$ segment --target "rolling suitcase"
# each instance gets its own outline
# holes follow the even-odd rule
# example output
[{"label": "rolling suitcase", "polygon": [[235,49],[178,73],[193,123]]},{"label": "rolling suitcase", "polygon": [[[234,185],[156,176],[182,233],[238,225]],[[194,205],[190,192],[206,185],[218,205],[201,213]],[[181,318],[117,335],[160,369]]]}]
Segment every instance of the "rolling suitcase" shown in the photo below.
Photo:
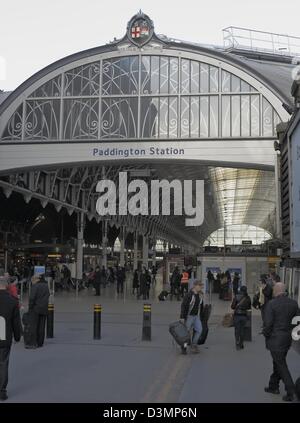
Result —
[{"label": "rolling suitcase", "polygon": [[202,345],[205,344],[208,334],[209,330],[208,325],[208,321],[210,317],[212,308],[212,305],[210,304],[206,304],[203,309],[202,316],[201,314],[202,331],[198,341],[198,345]]},{"label": "rolling suitcase", "polygon": [[201,334],[198,341],[198,345],[202,345],[205,344],[206,340],[208,335],[209,329],[207,325],[208,324],[204,325],[203,325]]},{"label": "rolling suitcase", "polygon": [[177,343],[179,345],[182,347],[190,341],[190,334],[186,327],[182,322],[178,321],[173,323],[169,325],[169,331],[172,336]]}]

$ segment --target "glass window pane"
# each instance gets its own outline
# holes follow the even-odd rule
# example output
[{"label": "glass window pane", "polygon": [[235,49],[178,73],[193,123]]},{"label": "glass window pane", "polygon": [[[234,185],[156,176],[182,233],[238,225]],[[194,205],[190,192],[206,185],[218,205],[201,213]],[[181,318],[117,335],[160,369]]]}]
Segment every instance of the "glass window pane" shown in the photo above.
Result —
[{"label": "glass window pane", "polygon": [[177,138],[178,136],[178,101],[177,97],[170,97],[169,100],[169,138]]},{"label": "glass window pane", "polygon": [[137,138],[137,107],[138,103],[137,98],[133,97],[134,98],[112,98],[102,99],[101,131],[101,138]]},{"label": "glass window pane", "polygon": [[58,76],[48,81],[40,87],[33,92],[29,97],[56,97],[61,95],[61,85],[62,75],[58,75]]},{"label": "glass window pane", "polygon": [[207,64],[201,63],[200,66],[200,87],[201,93],[208,93],[209,91],[209,67]]},{"label": "glass window pane", "polygon": [[148,56],[142,56],[141,63],[141,93],[144,94],[148,94],[151,92],[150,77],[150,57]]},{"label": "glass window pane", "polygon": [[241,98],[241,136],[244,136],[249,137],[250,135],[250,96],[246,95],[242,95]]},{"label": "glass window pane", "polygon": [[250,92],[250,85],[244,81],[242,79],[241,82],[241,91],[244,92]]},{"label": "glass window pane", "polygon": [[182,97],[181,100],[181,137],[184,138],[190,137],[189,136],[189,112],[190,108],[189,97]]},{"label": "glass window pane", "polygon": [[21,104],[9,120],[7,125],[2,135],[1,139],[4,140],[21,140],[22,136],[22,132],[23,110],[23,104]]},{"label": "glass window pane", "polygon": [[162,97],[160,97],[160,102],[159,121],[159,137],[162,138],[168,138],[168,98]]},{"label": "glass window pane", "polygon": [[60,108],[60,100],[30,100],[26,102],[26,117],[24,125],[24,135],[25,139],[45,140],[50,139],[54,140],[59,138],[59,130]]},{"label": "glass window pane", "polygon": [[151,56],[151,89],[150,93],[155,94],[159,93],[159,57],[157,56]]},{"label": "glass window pane", "polygon": [[218,68],[216,67],[210,66],[210,92],[218,92],[219,87],[218,89],[219,84],[218,77],[219,73],[218,72]]},{"label": "glass window pane", "polygon": [[267,137],[269,136],[273,136],[273,130],[274,132],[273,123],[273,112],[271,104],[264,98],[263,99],[262,103],[263,109],[263,136]]},{"label": "glass window pane", "polygon": [[219,121],[218,104],[218,96],[210,96],[210,137],[214,137],[214,138],[218,137],[218,125]]},{"label": "glass window pane", "polygon": [[222,136],[225,137],[230,137],[230,124],[231,120],[230,105],[230,96],[222,96]]},{"label": "glass window pane", "polygon": [[141,138],[158,138],[158,98],[144,97],[146,98],[141,98]]},{"label": "glass window pane", "polygon": [[199,65],[200,65],[199,62],[193,61],[191,61],[191,93],[198,93],[200,92],[199,87],[200,78]]},{"label": "glass window pane", "polygon": [[98,99],[65,99],[63,105],[63,114],[64,118],[63,129],[63,138],[68,140],[79,139],[98,139],[99,107],[99,103]]},{"label": "glass window pane", "polygon": [[160,93],[165,94],[167,94],[169,91],[168,87],[169,83],[169,59],[167,58],[161,57],[160,60]]},{"label": "glass window pane", "polygon": [[209,113],[208,96],[201,96],[200,99],[200,137],[207,138],[209,135]]},{"label": "glass window pane", "polygon": [[182,59],[181,64],[181,92],[182,94],[186,94],[190,92],[190,61],[185,59]]},{"label": "glass window pane", "polygon": [[190,136],[193,138],[198,138],[199,136],[199,97],[191,97],[191,101],[190,120]]},{"label": "glass window pane", "polygon": [[240,92],[241,90],[241,79],[237,77],[234,75],[232,75],[231,77],[232,89],[231,87],[232,92]]},{"label": "glass window pane", "polygon": [[223,70],[222,71],[222,92],[230,92],[231,90],[231,74]]},{"label": "glass window pane", "polygon": [[173,94],[177,94],[178,92],[178,78],[179,74],[178,69],[178,59],[176,58],[170,58],[170,74],[169,85],[170,93]]},{"label": "glass window pane", "polygon": [[260,124],[259,99],[259,95],[251,95],[251,136],[255,137],[260,135]]},{"label": "glass window pane", "polygon": [[241,123],[240,96],[232,96],[231,99],[231,107],[232,113],[231,111],[232,119],[232,136],[235,137],[239,137],[241,132],[240,127]]}]

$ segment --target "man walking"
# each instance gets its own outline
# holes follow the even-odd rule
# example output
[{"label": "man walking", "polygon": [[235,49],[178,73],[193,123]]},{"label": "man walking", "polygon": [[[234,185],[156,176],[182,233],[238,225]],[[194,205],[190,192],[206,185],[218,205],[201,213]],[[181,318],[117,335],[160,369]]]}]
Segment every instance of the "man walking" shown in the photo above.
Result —
[{"label": "man walking", "polygon": [[46,318],[48,311],[48,303],[50,294],[49,290],[48,285],[44,278],[40,278],[37,276],[33,276],[32,281],[32,286],[30,294],[29,303],[29,309],[31,333],[31,341],[30,345],[27,345],[26,348],[33,349],[37,347],[42,347],[44,343]]},{"label": "man walking", "polygon": [[[194,283],[193,287],[184,297],[181,306],[181,311],[180,320],[184,322],[188,330],[189,331],[193,329],[194,333],[192,337],[191,351],[198,354],[198,341],[202,331],[202,326],[200,318],[200,315],[203,309],[203,300],[201,295],[203,285],[201,281],[197,280]],[[184,345],[182,348],[182,353],[186,355],[187,351]]]},{"label": "man walking", "polygon": [[7,393],[8,375],[9,359],[12,342],[12,338],[14,337],[15,341],[19,343],[21,336],[21,325],[18,302],[15,298],[11,296],[7,290],[7,279],[3,277],[0,277],[0,400],[4,401],[8,399]]},{"label": "man walking", "polygon": [[270,351],[273,361],[273,372],[269,381],[269,386],[265,388],[265,392],[276,394],[280,394],[279,387],[280,379],[284,383],[287,394],[282,398],[285,401],[293,402],[295,394],[295,386],[287,366],[286,357],[292,342],[292,338],[291,334],[292,330],[292,320],[298,313],[298,306],[297,302],[286,295],[284,283],[275,283],[273,290],[274,299],[268,302],[265,310],[263,332],[266,339],[266,348]]}]

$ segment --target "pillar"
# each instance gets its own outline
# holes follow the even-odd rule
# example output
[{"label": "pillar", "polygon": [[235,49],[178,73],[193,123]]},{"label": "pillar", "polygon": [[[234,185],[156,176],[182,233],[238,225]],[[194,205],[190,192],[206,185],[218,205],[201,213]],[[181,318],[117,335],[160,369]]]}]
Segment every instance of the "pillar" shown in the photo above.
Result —
[{"label": "pillar", "polygon": [[106,269],[107,267],[107,221],[103,220],[105,221],[102,221],[102,267],[103,265]]},{"label": "pillar", "polygon": [[152,260],[152,265],[155,266],[156,266],[156,243],[157,241],[154,237],[153,240],[153,245],[152,249],[153,253]]},{"label": "pillar", "polygon": [[83,240],[84,232],[84,219],[85,217],[83,212],[78,212],[77,219],[77,244],[76,265],[76,279],[81,280],[82,280],[83,266],[83,250],[84,238]]},{"label": "pillar", "polygon": [[121,227],[120,230],[120,238],[119,236],[120,242],[120,266],[123,267],[124,267],[125,263],[125,245],[126,231],[125,227]]},{"label": "pillar", "polygon": [[143,235],[143,267],[144,265],[147,269],[148,268],[148,264],[149,246],[149,242],[148,235]]},{"label": "pillar", "polygon": [[134,248],[133,263],[133,267],[135,271],[138,267],[138,234],[135,230],[134,235]]},{"label": "pillar", "polygon": [[275,193],[276,209],[275,207],[276,213],[276,234],[277,238],[281,238],[282,236],[282,232],[281,211],[281,177],[280,166],[281,162],[280,155],[277,155],[275,161]]},{"label": "pillar", "polygon": [[165,240],[163,243],[163,253],[165,257],[166,255],[167,244]]}]

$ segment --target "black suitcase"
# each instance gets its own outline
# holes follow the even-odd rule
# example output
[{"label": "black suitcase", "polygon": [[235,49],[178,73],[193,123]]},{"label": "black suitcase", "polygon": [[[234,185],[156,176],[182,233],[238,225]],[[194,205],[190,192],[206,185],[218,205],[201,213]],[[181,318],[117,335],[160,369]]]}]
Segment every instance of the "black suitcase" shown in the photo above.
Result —
[{"label": "black suitcase", "polygon": [[178,321],[169,325],[169,331],[173,338],[174,338],[178,345],[183,346],[184,346],[185,343],[189,343],[190,339],[190,334],[186,327],[182,322]]},{"label": "black suitcase", "polygon": [[159,301],[165,301],[168,295],[168,292],[166,291],[162,291],[159,295],[158,297]]},{"label": "black suitcase", "polygon": [[207,325],[206,325],[204,326],[203,326],[201,334],[198,341],[198,345],[202,345],[205,344],[206,340],[208,335],[209,329]]}]

